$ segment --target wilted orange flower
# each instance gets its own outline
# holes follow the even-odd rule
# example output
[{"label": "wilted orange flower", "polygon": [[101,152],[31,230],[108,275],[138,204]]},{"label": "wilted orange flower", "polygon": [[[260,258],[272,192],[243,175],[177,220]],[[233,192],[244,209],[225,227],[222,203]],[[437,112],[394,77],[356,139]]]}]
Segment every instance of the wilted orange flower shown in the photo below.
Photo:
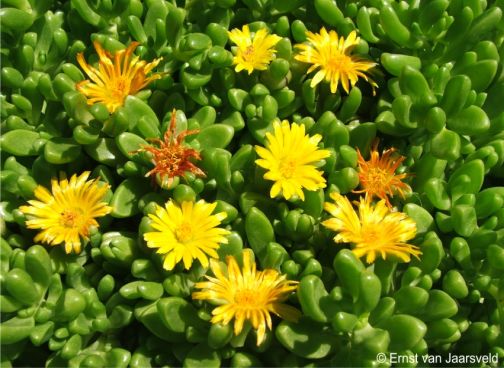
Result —
[{"label": "wilted orange flower", "polygon": [[86,62],[82,53],[77,53],[77,61],[91,80],[84,80],[76,84],[76,89],[86,96],[88,104],[103,103],[112,114],[118,107],[123,105],[125,98],[129,95],[134,95],[153,81],[161,78],[162,74],[157,73],[147,76],[160,62],[163,58],[158,58],[149,63],[143,60],[139,60],[139,56],[132,57],[134,51],[139,44],[138,42],[132,42],[126,49],[118,51],[113,54],[103,49],[99,42],[95,41],[93,43],[99,58],[98,69],[90,65]]},{"label": "wilted orange flower", "polygon": [[360,183],[362,190],[354,191],[356,193],[366,193],[371,196],[375,196],[386,201],[388,208],[392,207],[390,202],[388,196],[392,197],[397,191],[403,199],[405,195],[404,191],[411,191],[410,186],[401,181],[409,175],[405,173],[396,175],[395,172],[406,157],[399,155],[392,156],[397,149],[391,148],[384,151],[381,157],[378,151],[378,145],[379,141],[375,139],[371,152],[371,156],[369,161],[365,160],[357,148],[358,158],[358,172]]},{"label": "wilted orange flower", "polygon": [[159,174],[161,179],[167,186],[171,185],[175,177],[184,175],[187,171],[199,176],[205,176],[205,173],[192,162],[191,159],[197,160],[201,160],[200,153],[196,150],[188,147],[183,144],[184,138],[189,135],[197,134],[200,130],[186,130],[177,135],[175,134],[176,122],[176,110],[174,109],[172,113],[169,129],[165,132],[163,140],[159,139],[148,139],[152,142],[158,145],[158,147],[150,146],[146,146],[137,151],[145,151],[153,154],[153,162],[155,167],[146,174],[146,176],[155,175]]}]

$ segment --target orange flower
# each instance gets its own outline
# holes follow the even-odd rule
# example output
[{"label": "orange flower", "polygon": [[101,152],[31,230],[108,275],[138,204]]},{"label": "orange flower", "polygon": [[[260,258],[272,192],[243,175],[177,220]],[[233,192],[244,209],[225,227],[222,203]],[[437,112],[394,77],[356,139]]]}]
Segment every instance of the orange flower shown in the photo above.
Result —
[{"label": "orange flower", "polygon": [[375,196],[386,201],[388,208],[392,207],[390,202],[388,196],[392,197],[396,192],[400,194],[403,199],[405,195],[405,191],[411,191],[410,186],[402,181],[409,174],[401,174],[397,175],[394,173],[405,159],[405,157],[400,155],[392,156],[396,149],[392,148],[385,150],[381,157],[377,150],[379,141],[375,140],[372,148],[370,161],[366,161],[357,148],[358,158],[358,172],[360,183],[362,190],[354,191],[356,193],[366,193],[372,197]]},{"label": "orange flower", "polygon": [[171,185],[175,177],[184,175],[187,171],[199,176],[205,176],[205,173],[192,162],[191,159],[197,160],[201,160],[200,153],[194,149],[186,147],[183,143],[184,138],[189,135],[197,134],[200,130],[187,130],[175,136],[176,120],[175,110],[174,108],[171,118],[170,126],[164,135],[164,140],[158,139],[148,139],[159,146],[158,147],[150,146],[146,146],[137,151],[145,151],[153,154],[153,163],[156,166],[145,175],[147,176],[159,174],[161,179],[167,186]]},{"label": "orange flower", "polygon": [[154,73],[149,76],[147,76],[160,62],[163,58],[158,58],[149,63],[143,60],[139,60],[138,56],[132,56],[134,51],[139,44],[138,42],[132,42],[126,49],[115,52],[113,55],[107,51],[103,49],[99,42],[95,41],[93,43],[99,58],[98,69],[90,65],[86,62],[82,53],[77,53],[77,61],[91,80],[84,80],[76,84],[76,89],[87,97],[88,106],[97,103],[103,103],[112,114],[118,107],[122,106],[126,97],[135,94],[145,87],[151,82],[162,77],[162,73]]}]

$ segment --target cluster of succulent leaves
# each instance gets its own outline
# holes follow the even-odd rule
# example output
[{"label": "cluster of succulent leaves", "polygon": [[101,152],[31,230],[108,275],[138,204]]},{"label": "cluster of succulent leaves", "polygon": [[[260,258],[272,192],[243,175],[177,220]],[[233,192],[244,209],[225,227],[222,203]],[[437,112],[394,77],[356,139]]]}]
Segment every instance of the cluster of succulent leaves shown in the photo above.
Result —
[{"label": "cluster of succulent leaves", "polygon": [[[502,0],[435,0],[431,1],[343,0],[146,0],[3,0],[1,12],[1,141],[2,159],[1,322],[2,366],[140,367],[157,366],[389,366],[375,362],[377,352],[408,354],[495,354],[504,359],[504,187],[499,185],[504,179],[504,29]],[[218,202],[218,210],[228,213],[224,223],[231,231],[228,244],[220,247],[219,256],[238,255],[245,246],[253,249],[260,268],[274,268],[300,282],[298,291],[289,301],[304,313],[298,324],[276,320],[263,345],[256,347],[252,330],[233,337],[231,326],[211,325],[209,305],[191,300],[192,287],[206,271],[196,262],[190,271],[164,271],[160,257],[145,246],[142,234],[151,229],[148,214],[171,197],[178,201],[200,199]],[[334,235],[320,225],[324,202],[332,190],[350,195],[359,186],[356,147],[366,155],[375,136],[384,147],[396,147],[407,158],[402,170],[413,173],[409,180],[414,193],[395,204],[417,222],[418,234],[414,241],[424,255],[408,264],[379,260],[373,265],[364,264],[345,246],[331,242]],[[35,185],[49,186],[51,178],[86,170],[112,185],[107,199],[114,210],[91,231],[89,242],[80,255],[66,255],[62,247],[36,246],[18,207],[33,197]],[[304,124],[310,134],[322,133],[324,147],[332,152],[322,168],[328,181],[326,189],[307,193],[305,202],[271,199],[263,171],[255,165],[254,144],[262,144],[276,117]],[[109,51],[125,48],[132,40],[141,43],[136,52],[145,60],[164,57],[157,71],[168,72],[148,89],[130,97],[112,116],[103,105],[89,106],[74,85],[85,77],[76,64],[76,54],[83,51],[92,56],[91,40],[97,40]],[[344,35],[356,28],[362,40],[355,51],[380,63],[373,77],[380,86],[375,97],[364,82],[346,93],[331,94],[326,83],[312,90],[305,66],[293,59],[293,44],[305,41],[305,30],[317,31],[323,26]],[[205,179],[187,175],[164,189],[156,188],[144,175],[153,167],[148,155],[132,153],[166,131],[172,109],[177,109],[177,130],[200,129],[185,141],[201,152]],[[281,37],[275,59],[265,72],[234,73],[227,30],[249,24],[252,31],[265,27]]]}]

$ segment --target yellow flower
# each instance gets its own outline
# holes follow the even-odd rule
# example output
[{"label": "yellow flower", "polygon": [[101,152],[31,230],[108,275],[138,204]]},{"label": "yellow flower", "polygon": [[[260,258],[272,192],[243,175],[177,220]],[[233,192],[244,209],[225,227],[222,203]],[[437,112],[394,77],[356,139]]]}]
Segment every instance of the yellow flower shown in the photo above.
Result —
[{"label": "yellow flower", "polygon": [[298,195],[304,201],[304,194],[302,188],[312,191],[317,190],[326,186],[322,173],[318,170],[314,164],[318,161],[328,157],[330,154],[329,150],[318,149],[318,144],[323,137],[317,134],[311,137],[305,134],[305,128],[303,124],[298,125],[294,123],[290,126],[288,121],[284,120],[281,124],[277,122],[274,123],[274,134],[266,133],[267,143],[266,148],[258,146],[255,147],[256,152],[261,158],[255,161],[257,165],[268,170],[264,176],[264,178],[275,182],[271,188],[270,195],[273,198],[282,193],[287,200],[294,195]]},{"label": "yellow flower", "polygon": [[386,201],[387,207],[392,207],[390,202],[388,196],[392,196],[397,192],[404,199],[404,191],[411,191],[410,186],[402,181],[409,174],[403,174],[395,175],[395,172],[405,158],[404,156],[391,157],[395,151],[395,147],[384,151],[381,157],[377,150],[378,142],[376,140],[371,152],[371,158],[366,162],[357,148],[358,158],[358,172],[360,185],[363,189],[359,191],[353,191],[356,193],[366,193],[371,197],[376,196]]},{"label": "yellow flower", "polygon": [[242,30],[234,29],[228,32],[230,40],[238,46],[237,53],[232,62],[236,65],[235,71],[239,72],[246,69],[250,75],[254,70],[266,70],[268,65],[272,60],[276,51],[274,47],[282,38],[274,34],[269,36],[267,29],[260,29],[252,37],[248,25],[244,25]]},{"label": "yellow flower", "polygon": [[195,287],[202,290],[192,293],[193,299],[213,301],[221,305],[212,311],[212,317],[211,322],[215,324],[220,323],[227,325],[234,317],[234,334],[237,335],[241,333],[245,321],[250,321],[253,328],[257,330],[257,346],[264,342],[266,329],[272,329],[271,313],[290,321],[297,321],[301,314],[296,308],[283,303],[293,291],[297,290],[297,282],[286,280],[286,275],[280,275],[275,269],[268,269],[257,272],[251,249],[245,249],[243,253],[243,270],[240,269],[235,258],[231,256],[226,257],[227,275],[222,272],[219,262],[211,260],[210,265],[215,277],[205,276],[209,281],[196,283]]},{"label": "yellow flower", "polygon": [[157,253],[165,255],[163,267],[168,270],[172,270],[182,259],[186,270],[190,268],[194,259],[198,259],[204,268],[208,266],[208,256],[218,258],[217,250],[220,242],[226,244],[228,241],[226,237],[230,232],[218,227],[226,216],[225,211],[212,215],[217,203],[209,204],[201,200],[195,203],[187,201],[182,202],[180,207],[171,200],[165,204],[165,208],[158,206],[155,214],[148,214],[153,221],[152,227],[158,231],[145,233],[144,238],[149,248],[158,248]]},{"label": "yellow flower", "polygon": [[357,214],[347,198],[337,193],[331,193],[331,197],[336,204],[326,202],[324,207],[333,217],[321,223],[326,227],[339,233],[333,240],[338,243],[355,243],[353,251],[356,256],[361,257],[366,255],[366,262],[371,263],[375,261],[377,254],[386,259],[388,255],[396,256],[406,262],[410,262],[410,255],[418,257],[421,253],[416,246],[405,243],[409,240],[414,238],[416,234],[416,223],[403,212],[391,212],[387,206],[384,200],[380,200],[376,205],[372,205],[369,197],[361,198],[358,204],[359,213]]},{"label": "yellow flower", "polygon": [[313,88],[324,79],[330,83],[330,91],[335,94],[340,81],[345,91],[349,94],[349,85],[354,86],[357,82],[359,77],[361,77],[370,83],[373,89],[378,85],[364,73],[378,64],[350,54],[352,50],[358,44],[360,40],[357,36],[355,31],[352,31],[346,39],[343,37],[338,38],[338,34],[334,30],[328,31],[323,27],[318,34],[307,32],[308,44],[298,44],[294,46],[301,51],[294,59],[306,63],[312,64],[306,73],[308,74],[320,68],[312,79],[311,86]]},{"label": "yellow flower", "polygon": [[93,43],[99,58],[99,64],[97,69],[86,62],[82,53],[77,53],[77,61],[91,80],[85,80],[76,84],[76,88],[87,97],[88,104],[103,103],[112,114],[118,107],[123,105],[125,98],[129,95],[134,95],[153,81],[161,78],[162,74],[157,73],[147,76],[160,62],[162,58],[155,59],[153,62],[147,63],[143,60],[140,61],[138,56],[132,57],[134,51],[139,44],[138,42],[132,42],[126,49],[118,51],[114,55],[103,49],[99,42],[95,41]]},{"label": "yellow flower", "polygon": [[99,186],[96,179],[87,181],[91,172],[85,172],[78,176],[74,174],[70,179],[52,180],[51,193],[45,187],[39,186],[35,189],[34,194],[37,199],[28,201],[31,206],[21,206],[20,209],[23,213],[35,217],[25,222],[29,229],[43,229],[34,239],[51,245],[65,244],[65,252],[69,254],[73,251],[78,254],[81,250],[81,237],[87,239],[90,226],[99,226],[95,218],[104,216],[111,212],[111,208],[102,200],[110,185]]}]

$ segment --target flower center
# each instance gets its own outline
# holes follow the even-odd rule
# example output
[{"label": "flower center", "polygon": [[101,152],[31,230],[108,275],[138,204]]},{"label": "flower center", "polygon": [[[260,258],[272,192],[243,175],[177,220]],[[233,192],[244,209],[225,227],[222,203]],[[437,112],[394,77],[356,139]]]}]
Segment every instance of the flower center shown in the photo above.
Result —
[{"label": "flower center", "polygon": [[250,61],[254,56],[254,47],[251,45],[244,50],[242,55],[243,57],[246,61]]},{"label": "flower center", "polygon": [[121,104],[122,104],[125,98],[129,93],[129,88],[127,88],[126,81],[123,79],[118,79],[113,87],[110,92],[110,96],[112,100]]},{"label": "flower center", "polygon": [[239,290],[235,295],[234,299],[236,304],[238,304],[243,307],[253,307],[257,305],[257,294],[254,290],[248,289],[242,289],[244,290]]},{"label": "flower center", "polygon": [[379,238],[377,233],[376,230],[377,229],[371,228],[370,229],[366,229],[364,234],[366,239],[366,242],[369,243],[373,243]]},{"label": "flower center", "polygon": [[183,243],[187,242],[192,239],[193,234],[192,227],[187,222],[183,222],[175,231],[175,233],[176,237],[179,242]]},{"label": "flower center", "polygon": [[166,163],[174,168],[174,170],[178,170],[178,168],[183,159],[183,150],[179,147],[174,147],[174,149],[167,153],[166,157],[164,158]]},{"label": "flower center", "polygon": [[296,162],[292,159],[284,159],[280,164],[279,170],[281,174],[284,178],[289,179],[293,177],[295,172],[296,166]]},{"label": "flower center", "polygon": [[382,248],[390,239],[390,233],[387,232],[387,227],[382,224],[378,223],[371,223],[364,226],[363,225],[362,232],[361,231],[363,243],[365,243],[367,247],[370,247],[376,249]]},{"label": "flower center", "polygon": [[368,173],[365,182],[366,180],[366,187],[371,188],[369,189],[377,190],[382,189],[389,181],[389,176],[387,172],[381,169],[377,168],[372,168],[374,169],[370,169]]},{"label": "flower center", "polygon": [[344,54],[338,53],[340,54],[332,55],[327,62],[327,69],[329,69],[333,71],[345,71],[349,68],[347,67],[352,64],[352,59],[348,56]]},{"label": "flower center", "polygon": [[81,213],[78,213],[81,211],[71,210],[67,210],[69,209],[65,210],[61,213],[60,222],[63,227],[70,228],[75,228],[80,218]]}]

